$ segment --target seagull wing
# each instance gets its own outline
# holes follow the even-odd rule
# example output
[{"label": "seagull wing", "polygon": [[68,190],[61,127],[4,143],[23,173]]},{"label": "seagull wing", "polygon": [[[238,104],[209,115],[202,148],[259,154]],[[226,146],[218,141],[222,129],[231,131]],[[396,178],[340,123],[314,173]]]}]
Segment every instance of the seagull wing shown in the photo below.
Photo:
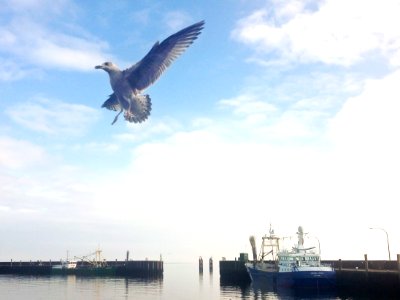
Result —
[{"label": "seagull wing", "polygon": [[121,107],[119,103],[115,94],[113,94],[115,93],[111,94],[107,100],[103,103],[101,107],[104,108],[104,107],[110,110],[117,111],[121,109]]},{"label": "seagull wing", "polygon": [[205,22],[201,21],[186,28],[170,36],[160,43],[156,42],[155,44],[143,59],[131,67],[124,71],[124,75],[128,81],[132,89],[140,91],[145,89],[156,81],[171,63],[189,47],[201,32],[204,27]]}]

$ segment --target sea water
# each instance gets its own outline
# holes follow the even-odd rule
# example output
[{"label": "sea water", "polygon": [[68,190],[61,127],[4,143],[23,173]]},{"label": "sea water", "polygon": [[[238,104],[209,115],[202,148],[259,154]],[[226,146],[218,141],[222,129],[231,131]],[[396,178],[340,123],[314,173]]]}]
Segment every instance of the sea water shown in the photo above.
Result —
[{"label": "sea water", "polygon": [[324,292],[316,291],[299,294],[291,290],[279,290],[250,283],[239,283],[220,280],[219,271],[216,267],[212,273],[207,269],[200,273],[197,264],[182,264],[164,263],[164,275],[160,278],[140,278],[108,277],[84,277],[72,275],[68,276],[32,276],[0,275],[0,299],[22,300],[31,299],[54,299],[58,300],[71,299],[97,300],[110,299],[141,299],[145,300],[164,299],[178,300],[183,299],[195,300],[216,299],[305,299],[373,299],[364,297],[348,295],[339,295],[335,292]]}]

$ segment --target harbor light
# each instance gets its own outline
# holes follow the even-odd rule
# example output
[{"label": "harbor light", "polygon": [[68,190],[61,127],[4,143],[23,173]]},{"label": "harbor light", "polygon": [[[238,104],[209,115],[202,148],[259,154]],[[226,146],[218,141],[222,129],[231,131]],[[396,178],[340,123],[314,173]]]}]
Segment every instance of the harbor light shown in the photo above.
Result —
[{"label": "harbor light", "polygon": [[389,261],[391,260],[390,248],[389,243],[389,239],[388,234],[386,230],[382,228],[375,228],[371,227],[368,229],[374,230],[372,229],[380,230],[384,231],[386,235],[387,243],[387,247],[388,251]]}]

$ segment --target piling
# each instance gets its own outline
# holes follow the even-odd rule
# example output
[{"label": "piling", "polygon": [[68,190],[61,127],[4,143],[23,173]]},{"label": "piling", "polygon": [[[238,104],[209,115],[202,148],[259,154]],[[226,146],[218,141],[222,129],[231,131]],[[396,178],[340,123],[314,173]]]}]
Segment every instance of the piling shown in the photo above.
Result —
[{"label": "piling", "polygon": [[397,266],[398,276],[399,286],[400,284],[400,254],[397,254]]},{"label": "piling", "polygon": [[203,260],[201,256],[199,258],[199,273],[203,273]]},{"label": "piling", "polygon": [[212,273],[213,271],[213,260],[211,256],[209,259],[209,272]]}]

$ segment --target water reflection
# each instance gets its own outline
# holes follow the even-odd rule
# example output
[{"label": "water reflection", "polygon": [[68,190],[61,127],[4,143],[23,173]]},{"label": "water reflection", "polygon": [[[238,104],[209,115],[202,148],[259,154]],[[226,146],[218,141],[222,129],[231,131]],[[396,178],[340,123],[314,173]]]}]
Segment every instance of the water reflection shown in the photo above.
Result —
[{"label": "water reflection", "polygon": [[[139,278],[131,277],[77,277],[73,275],[63,277],[59,277],[60,281],[64,280],[66,284],[61,285],[65,290],[64,294],[66,299],[78,299],[74,296],[79,295],[80,299],[112,299],[116,298],[125,299],[131,299],[136,296],[138,296],[142,299],[151,299],[158,298],[162,295],[163,285],[163,276],[151,277],[143,277]],[[56,297],[52,299],[58,299]]]},{"label": "water reflection", "polygon": [[286,300],[295,299],[327,299],[331,300],[336,299],[347,299],[338,297],[335,290],[297,289],[282,288],[270,283],[260,282],[245,282],[233,279],[220,279],[220,291],[222,299],[228,299],[232,297],[237,298],[239,294],[241,299],[263,300],[282,299],[288,299]]},{"label": "water reflection", "polygon": [[247,282],[243,280],[220,278],[220,299],[234,299],[257,300],[272,300],[276,299],[295,300],[306,299],[345,300],[349,299],[354,300],[363,300],[367,299],[371,300],[386,299],[384,300],[395,299],[400,299],[399,295],[388,295],[382,290],[380,295],[367,290],[358,288],[346,289],[341,288],[333,289],[296,289],[280,287],[270,283],[260,282]]},{"label": "water reflection", "polygon": [[232,297],[238,298],[236,297],[240,294],[240,299],[254,299],[252,298],[251,287],[251,283],[249,282],[244,281],[232,278],[228,279],[221,277],[220,280],[220,292],[221,298],[225,298],[229,299]]},{"label": "water reflection", "polygon": [[339,290],[337,294],[331,291],[300,290],[284,289],[261,283],[253,283],[249,280],[243,280],[243,278],[229,279],[220,278],[218,266],[214,266],[214,272],[209,272],[208,267],[203,273],[199,273],[198,264],[192,264],[166,264],[164,276],[158,277],[137,278],[123,277],[85,277],[72,275],[68,276],[28,276],[0,275],[0,299],[30,300],[41,299],[64,299],[68,300],[83,299],[87,300],[118,299],[165,300],[165,299],[184,300],[188,299],[199,300],[219,299],[223,300],[234,299],[254,300],[293,299],[349,299],[353,300],[368,299],[400,299],[398,295],[390,298],[382,291],[381,295],[372,295],[367,291],[360,292],[355,289],[348,291]]},{"label": "water reflection", "polygon": [[213,285],[213,272],[214,271],[210,270],[209,275],[209,282],[211,288]]},{"label": "water reflection", "polygon": [[[155,295],[160,295],[162,294],[163,284],[163,276],[159,276],[157,277],[135,278],[129,278],[131,277],[124,278],[125,288],[125,299],[129,299],[129,296],[137,295],[138,289],[139,288],[144,293]],[[131,294],[130,290],[132,290]]]},{"label": "water reflection", "polygon": [[254,294],[254,299],[279,299],[283,298],[288,299],[301,299],[305,298],[310,299],[339,299],[337,296],[336,291],[332,289],[327,289],[323,290],[319,289],[298,289],[280,287],[275,284],[270,283],[256,282],[252,282],[251,287]]}]

